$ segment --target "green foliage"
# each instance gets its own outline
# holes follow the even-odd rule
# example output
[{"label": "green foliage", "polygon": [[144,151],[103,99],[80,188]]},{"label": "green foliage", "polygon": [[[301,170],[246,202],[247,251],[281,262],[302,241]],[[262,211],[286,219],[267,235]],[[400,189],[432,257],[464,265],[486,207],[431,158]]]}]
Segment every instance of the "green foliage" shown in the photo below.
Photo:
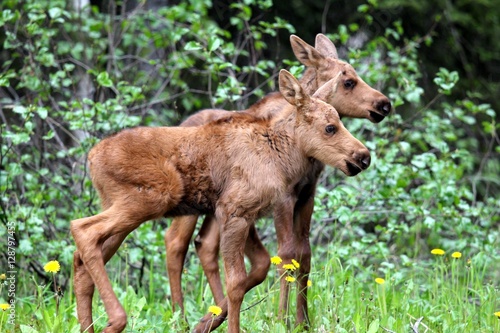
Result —
[{"label": "green foliage", "polygon": [[[388,54],[387,65],[376,61],[364,67],[363,51],[351,50],[348,57],[356,68],[362,68],[362,75],[371,85],[383,81],[389,95],[400,107],[383,123],[375,125],[359,120],[344,120],[347,127],[364,138],[366,144],[372,151],[372,166],[358,177],[346,179],[333,170],[324,174],[323,186],[318,188],[314,218],[322,227],[313,229],[313,238],[321,244],[334,243],[339,260],[349,267],[372,267],[375,273],[384,276],[398,271],[399,279],[414,273],[420,263],[428,258],[431,249],[437,247],[466,253],[468,259],[476,260],[485,267],[498,264],[498,249],[500,242],[500,205],[496,180],[491,182],[500,165],[490,160],[497,137],[496,112],[487,104],[478,104],[467,98],[453,101],[445,98],[453,89],[458,80],[457,72],[441,68],[435,75],[434,97],[427,91],[431,101],[424,103],[420,94],[413,95],[419,76],[417,45],[409,39],[407,45],[397,46],[381,39],[394,37],[388,34],[366,44],[367,55],[380,59],[379,53]],[[483,276],[484,282],[499,280],[498,271],[486,270]],[[486,155],[477,153],[484,146],[488,147]]]},{"label": "green foliage", "polygon": [[[78,332],[70,278],[74,245],[68,229],[70,220],[97,213],[100,204],[86,172],[86,153],[101,138],[125,128],[141,125],[174,125],[188,115],[204,107],[242,109],[276,88],[276,73],[283,67],[298,75],[303,70],[295,59],[284,59],[283,52],[290,52],[287,37],[299,27],[277,16],[264,16],[281,4],[267,0],[246,0],[228,5],[227,26],[214,18],[212,1],[192,0],[150,10],[143,6],[104,13],[97,8],[73,9],[64,1],[32,1],[4,2],[0,17],[1,66],[0,79],[0,162],[0,239],[7,239],[10,223],[15,225],[18,315],[20,332]],[[387,1],[369,1],[356,8],[352,21],[328,29],[341,54],[350,61],[365,81],[387,94],[396,110],[380,124],[370,124],[363,120],[344,120],[346,126],[372,150],[372,166],[357,177],[348,179],[327,168],[318,189],[311,238],[314,243],[311,301],[313,331],[380,331],[381,327],[404,331],[422,315],[425,323],[437,331],[454,332],[459,325],[472,325],[470,313],[478,313],[477,330],[495,325],[490,315],[498,310],[498,271],[486,268],[498,266],[500,231],[498,116],[494,108],[479,97],[473,86],[464,86],[462,69],[452,64],[430,71],[422,62],[422,50],[443,42],[434,34],[414,35],[406,32],[404,19],[381,25],[377,14],[380,7],[392,7]],[[162,301],[169,293],[165,273],[163,247],[164,221],[143,224],[129,238],[107,267],[119,296],[131,316],[129,327],[142,332],[161,332],[166,326],[178,331],[186,327],[179,312],[172,312],[170,304]],[[285,326],[275,319],[278,293],[274,272],[270,272],[269,281],[248,296],[249,305],[268,299],[244,313],[246,330],[286,332]],[[210,306],[211,295],[194,256],[188,257],[185,276],[187,321],[193,324]],[[437,271],[430,250],[436,246],[450,252],[459,251],[475,266],[442,260]],[[55,259],[61,261],[62,271],[54,276],[43,271],[43,263]],[[384,301],[372,281],[376,275],[388,280]],[[95,301],[97,328],[107,325],[103,307]],[[360,47],[349,47],[354,37],[367,31],[380,33],[369,34]],[[452,285],[440,290],[437,281],[446,282],[451,275]],[[301,27],[296,33],[312,44],[305,30]],[[9,300],[0,288],[0,303]],[[480,57],[491,59],[483,48]],[[451,11],[456,23],[460,12]],[[0,257],[7,262],[6,250]],[[288,49],[280,52],[280,43]],[[54,286],[61,287],[62,297]]]}]

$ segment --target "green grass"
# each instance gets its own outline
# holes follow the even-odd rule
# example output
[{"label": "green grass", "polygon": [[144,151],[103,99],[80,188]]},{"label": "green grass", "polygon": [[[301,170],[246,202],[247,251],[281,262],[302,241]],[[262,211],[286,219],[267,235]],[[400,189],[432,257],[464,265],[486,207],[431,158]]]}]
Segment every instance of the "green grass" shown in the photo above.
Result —
[{"label": "green grass", "polygon": [[[493,314],[500,310],[500,293],[498,283],[498,267],[490,266],[490,254],[481,252],[471,257],[466,253],[457,259],[451,257],[451,250],[442,256],[421,253],[418,258],[402,260],[396,256],[392,262],[383,256],[373,256],[363,265],[352,265],[353,258],[345,258],[345,254],[356,249],[346,249],[346,244],[333,243],[314,248],[313,266],[310,278],[312,286],[308,289],[311,332],[485,332],[500,332],[500,320]],[[109,270],[117,293],[129,316],[126,332],[179,332],[186,328],[180,312],[172,312],[171,303],[165,298],[168,293],[167,279],[161,265],[164,255],[154,259],[156,270],[147,272],[146,286],[138,288],[130,268],[125,261],[113,258]],[[0,332],[79,332],[75,311],[75,301],[71,288],[63,295],[56,296],[53,283],[43,286],[37,283],[36,276],[18,281],[27,295],[16,299],[16,328],[6,323],[8,311],[0,311]],[[272,266],[268,277],[263,284],[247,294],[242,309],[242,327],[244,332],[295,332],[301,329],[287,330],[284,324],[277,319],[279,284],[276,267]],[[213,302],[205,279],[195,256],[191,255],[187,263],[184,283],[186,291],[186,318],[192,327]],[[105,327],[107,318],[100,300],[94,297],[94,318],[98,332]],[[385,282],[381,284],[375,283],[375,278],[383,278]],[[62,272],[56,273],[57,280],[63,279]],[[291,297],[290,306],[294,307],[295,297]],[[218,330],[224,331],[226,323]]]}]

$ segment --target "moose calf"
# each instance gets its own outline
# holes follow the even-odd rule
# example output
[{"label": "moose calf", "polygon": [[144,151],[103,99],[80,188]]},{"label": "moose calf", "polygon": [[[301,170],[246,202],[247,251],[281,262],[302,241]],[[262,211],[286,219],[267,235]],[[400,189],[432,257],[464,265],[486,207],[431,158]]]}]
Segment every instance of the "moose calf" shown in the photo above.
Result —
[{"label": "moose calf", "polygon": [[145,221],[165,216],[214,213],[220,224],[220,247],[224,263],[228,304],[228,332],[239,332],[240,307],[244,297],[246,273],[244,261],[245,244],[250,227],[258,217],[270,210],[274,203],[301,179],[312,158],[337,168],[349,176],[356,175],[370,165],[370,152],[345,129],[336,110],[330,105],[322,101],[336,83],[326,84],[311,97],[305,93],[297,80],[287,70],[282,70],[279,77],[280,93],[291,104],[276,117],[266,120],[242,114],[197,127],[183,128],[178,127],[138,128],[124,130],[103,140],[91,150],[88,157],[91,179],[100,196],[103,210],[97,215],[72,221],[70,229],[76,244],[74,259],[74,283],[78,316],[81,328],[92,332],[92,294],[96,285],[108,316],[108,324],[104,332],[123,332],[127,321],[126,314],[114,293],[104,266],[113,255],[127,235]]}]

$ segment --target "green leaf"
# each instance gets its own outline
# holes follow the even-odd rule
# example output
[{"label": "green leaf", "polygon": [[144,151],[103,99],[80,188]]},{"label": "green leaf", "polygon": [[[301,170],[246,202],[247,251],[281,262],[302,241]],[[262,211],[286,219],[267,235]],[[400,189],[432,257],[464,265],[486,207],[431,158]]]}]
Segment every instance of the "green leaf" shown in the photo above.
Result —
[{"label": "green leaf", "polygon": [[0,76],[0,86],[9,87],[10,85],[10,83],[9,78],[8,78],[4,76]]},{"label": "green leaf", "polygon": [[21,105],[17,105],[13,107],[13,112],[24,116],[25,115],[29,112],[27,108]]},{"label": "green leaf", "polygon": [[424,91],[422,88],[418,87],[411,89],[405,96],[406,100],[412,103],[419,103],[420,101],[420,97],[423,93]]},{"label": "green leaf", "polygon": [[184,48],[185,50],[190,51],[198,50],[202,49],[202,47],[199,42],[193,41],[191,41],[187,43]]},{"label": "green leaf", "polygon": [[39,331],[35,329],[30,326],[24,325],[20,325],[21,333],[39,333]]},{"label": "green leaf", "polygon": [[217,37],[212,37],[214,38],[210,38],[208,46],[210,52],[212,52],[218,49],[222,43],[221,39]]},{"label": "green leaf", "polygon": [[365,4],[363,4],[358,6],[357,11],[361,13],[365,13],[369,11],[369,5]]},{"label": "green leaf", "polygon": [[374,333],[378,332],[380,325],[379,319],[375,319],[375,320],[371,322],[369,327],[367,333]]},{"label": "green leaf", "polygon": [[55,135],[55,133],[52,129],[50,130],[49,130],[47,134],[42,137],[43,140],[48,140],[52,139]]},{"label": "green leaf", "polygon": [[33,251],[33,247],[32,242],[28,239],[21,239],[19,243],[19,247],[18,248],[19,252],[24,254],[29,253],[30,253]]},{"label": "green leaf", "polygon": [[433,81],[437,85],[441,88],[440,92],[445,94],[448,95],[451,93],[451,89],[455,86],[459,79],[459,77],[458,72],[454,71],[450,72],[445,68],[441,67],[436,75],[436,76]]},{"label": "green leaf", "polygon": [[48,115],[48,111],[47,109],[43,107],[38,107],[36,111],[38,115],[39,115],[41,119],[46,119]]},{"label": "green leaf", "polygon": [[60,8],[56,7],[52,8],[51,7],[48,11],[49,15],[51,18],[51,19],[55,19],[61,16],[63,12],[64,11]]},{"label": "green leaf", "polygon": [[14,20],[18,15],[18,14],[13,12],[9,9],[4,9],[6,10],[3,10],[0,16],[0,27],[4,25],[5,23],[6,22]]},{"label": "green leaf", "polygon": [[113,83],[109,76],[110,75],[106,72],[101,72],[97,77],[97,81],[99,85],[106,87],[112,87],[113,85]]}]

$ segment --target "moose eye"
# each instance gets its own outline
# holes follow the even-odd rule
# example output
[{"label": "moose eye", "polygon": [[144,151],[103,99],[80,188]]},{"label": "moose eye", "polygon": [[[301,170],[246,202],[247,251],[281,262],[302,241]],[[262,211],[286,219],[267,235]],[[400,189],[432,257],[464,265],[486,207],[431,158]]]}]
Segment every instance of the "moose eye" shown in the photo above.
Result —
[{"label": "moose eye", "polygon": [[354,81],[350,79],[344,81],[344,86],[346,89],[350,89],[354,88],[355,84],[356,84],[355,81]]},{"label": "moose eye", "polygon": [[325,127],[325,131],[326,133],[331,135],[335,134],[335,133],[337,130],[337,128],[333,125],[330,124]]}]

